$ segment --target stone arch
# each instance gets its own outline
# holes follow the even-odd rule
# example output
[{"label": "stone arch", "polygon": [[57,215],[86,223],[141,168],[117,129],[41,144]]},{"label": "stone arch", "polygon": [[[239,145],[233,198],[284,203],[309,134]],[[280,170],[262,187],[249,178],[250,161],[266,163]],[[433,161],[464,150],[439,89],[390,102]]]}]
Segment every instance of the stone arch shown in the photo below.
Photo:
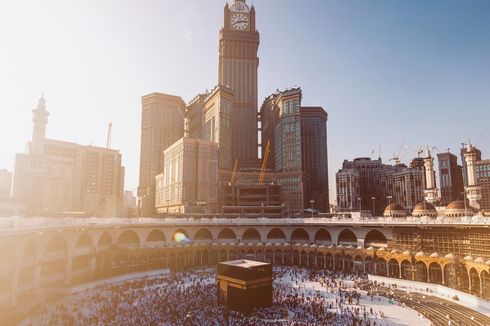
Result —
[{"label": "stone arch", "polygon": [[387,240],[384,234],[378,230],[377,229],[373,229],[368,232],[365,237],[364,241],[365,247],[375,246],[376,247],[383,247],[387,244]]},{"label": "stone arch", "polygon": [[75,245],[75,248],[79,249],[80,248],[89,248],[93,246],[93,241],[90,235],[86,233],[83,233],[78,239]]},{"label": "stone arch", "polygon": [[369,275],[370,274],[376,275],[376,273],[375,269],[376,263],[372,257],[371,256],[367,256],[365,259],[365,265],[366,271]]},{"label": "stone arch", "polygon": [[315,234],[314,240],[315,244],[329,244],[332,242],[332,238],[329,232],[324,228],[320,228]]},{"label": "stone arch", "polygon": [[284,242],[286,241],[286,237],[285,233],[280,229],[278,228],[274,228],[268,232],[267,237],[267,241],[270,242],[268,241],[275,243]]},{"label": "stone arch", "polygon": [[401,262],[401,275],[402,279],[411,280],[412,278],[412,272],[411,274],[412,267],[411,263],[407,260],[406,259]]},{"label": "stone arch", "polygon": [[442,278],[442,270],[441,265],[435,262],[432,262],[429,266],[429,279],[431,283],[440,284],[442,284],[443,279]]},{"label": "stone arch", "polygon": [[400,270],[398,261],[395,259],[393,258],[389,260],[388,265],[388,276],[394,278],[399,278],[400,276]]},{"label": "stone arch", "polygon": [[456,289],[463,292],[468,292],[470,287],[470,280],[468,270],[467,270],[465,265],[459,262],[454,265],[455,269],[456,281]]},{"label": "stone arch", "polygon": [[300,263],[300,254],[298,250],[294,250],[293,252],[292,259],[292,264],[295,265],[299,265]]},{"label": "stone arch", "polygon": [[379,257],[376,261],[376,271],[378,276],[387,276],[387,271],[388,273],[387,267],[387,263],[385,259],[381,257]]},{"label": "stone arch", "polygon": [[349,229],[344,229],[338,236],[338,242],[339,244],[348,245],[356,245],[357,243],[357,238],[353,231]]},{"label": "stone arch", "polygon": [[68,248],[68,244],[65,238],[60,235],[57,235],[50,239],[46,246],[45,251],[45,260],[42,265],[41,270],[41,277],[52,276],[56,276],[56,278],[50,280],[50,282],[57,283],[62,282],[66,273],[66,261]]},{"label": "stone arch", "polygon": [[470,284],[471,294],[476,295],[480,295],[480,277],[478,272],[475,268],[471,268],[469,271],[469,276]]},{"label": "stone arch", "polygon": [[261,237],[259,232],[254,228],[249,228],[243,233],[242,237],[242,241],[245,242],[261,242]]},{"label": "stone arch", "polygon": [[146,242],[165,242],[166,240],[164,233],[161,230],[155,229],[148,234],[146,238]]},{"label": "stone arch", "polygon": [[45,251],[47,253],[62,251],[66,252],[68,250],[68,246],[67,242],[65,238],[59,235],[57,235],[50,239],[46,246]]},{"label": "stone arch", "polygon": [[291,242],[294,243],[308,243],[310,242],[310,238],[307,232],[302,228],[297,228],[292,232],[291,237]]},{"label": "stone arch", "polygon": [[293,255],[292,250],[291,248],[286,248],[283,253],[282,255],[283,261],[285,265],[291,265],[292,263],[292,259]]},{"label": "stone arch", "polygon": [[120,245],[124,245],[139,246],[140,242],[138,235],[135,231],[131,230],[126,230],[121,233],[117,239],[117,244]]},{"label": "stone arch", "polygon": [[193,241],[212,241],[213,239],[213,237],[210,231],[206,228],[200,228],[195,234],[193,239],[195,240]]},{"label": "stone arch", "polygon": [[334,264],[335,270],[342,270],[343,268],[343,254],[341,253],[336,253],[333,258],[333,262]]},{"label": "stone arch", "polygon": [[325,264],[327,269],[333,269],[334,258],[333,257],[331,253],[327,253],[325,256]]},{"label": "stone arch", "polygon": [[223,241],[230,242],[230,241],[235,242],[236,240],[236,235],[234,231],[229,228],[225,228],[221,230],[218,235],[218,239],[219,241]]},{"label": "stone arch", "polygon": [[482,292],[482,297],[486,299],[490,299],[490,273],[484,270],[484,271],[481,272],[481,276]]},{"label": "stone arch", "polygon": [[112,244],[112,238],[111,234],[107,231],[104,231],[99,238],[98,242],[98,246],[101,247],[110,247]]},{"label": "stone arch", "polygon": [[277,265],[282,265],[283,263],[283,253],[280,249],[276,249],[274,252],[274,259],[273,263]]},{"label": "stone arch", "polygon": [[364,260],[362,256],[360,255],[355,255],[354,259],[353,260],[353,271],[364,272]]},{"label": "stone arch", "polygon": [[316,259],[316,267],[319,268],[324,268],[325,264],[325,255],[323,253],[319,252],[317,252]]},{"label": "stone arch", "polygon": [[426,282],[428,281],[428,277],[427,266],[423,261],[417,261],[415,264],[415,273],[416,281],[422,282]]},{"label": "stone arch", "polygon": [[353,270],[354,265],[353,262],[353,258],[352,256],[347,254],[347,255],[344,256],[344,268],[343,268],[345,272],[352,272]]},{"label": "stone arch", "polygon": [[303,266],[307,266],[308,264],[308,255],[306,251],[304,250],[302,250],[300,254],[301,264]]},{"label": "stone arch", "polygon": [[308,266],[316,266],[316,262],[315,259],[316,257],[314,252],[312,251],[311,250],[308,254]]}]

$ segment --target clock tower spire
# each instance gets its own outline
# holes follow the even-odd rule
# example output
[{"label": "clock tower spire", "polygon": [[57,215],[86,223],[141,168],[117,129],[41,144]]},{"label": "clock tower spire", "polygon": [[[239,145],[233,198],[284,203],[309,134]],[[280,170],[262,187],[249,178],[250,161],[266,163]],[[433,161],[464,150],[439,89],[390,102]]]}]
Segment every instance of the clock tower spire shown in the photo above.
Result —
[{"label": "clock tower spire", "polygon": [[230,87],[234,92],[234,102],[232,116],[232,151],[233,161],[238,160],[238,164],[242,166],[245,162],[257,162],[257,119],[258,97],[258,71],[259,61],[258,57],[259,35],[255,23],[255,6],[248,7],[246,0],[234,0],[232,4],[227,3],[224,8],[224,24],[220,32],[219,53],[219,64],[218,79],[220,84]]}]

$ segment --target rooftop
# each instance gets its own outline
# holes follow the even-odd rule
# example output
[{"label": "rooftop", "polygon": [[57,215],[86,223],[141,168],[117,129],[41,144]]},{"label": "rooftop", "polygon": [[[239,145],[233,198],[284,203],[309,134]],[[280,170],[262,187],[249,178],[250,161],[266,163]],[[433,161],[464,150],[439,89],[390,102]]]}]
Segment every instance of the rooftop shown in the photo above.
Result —
[{"label": "rooftop", "polygon": [[246,260],[244,259],[240,259],[238,260],[223,262],[221,262],[221,264],[230,265],[236,266],[244,268],[250,268],[260,266],[266,266],[271,264],[257,261]]}]

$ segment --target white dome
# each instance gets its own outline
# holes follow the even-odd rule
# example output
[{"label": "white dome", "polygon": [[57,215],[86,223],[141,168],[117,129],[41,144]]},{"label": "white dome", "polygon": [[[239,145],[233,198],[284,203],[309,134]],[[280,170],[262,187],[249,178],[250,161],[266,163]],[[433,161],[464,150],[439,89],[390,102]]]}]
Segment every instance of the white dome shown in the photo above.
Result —
[{"label": "white dome", "polygon": [[450,253],[446,255],[445,254],[445,258],[449,260],[454,260],[456,258],[454,254]]},{"label": "white dome", "polygon": [[397,254],[400,252],[396,249],[393,249],[391,252],[391,254]]},{"label": "white dome", "polygon": [[411,254],[411,252],[407,250],[403,252],[403,255],[410,256]]},{"label": "white dome", "polygon": [[415,256],[416,257],[421,257],[425,256],[425,253],[422,251],[418,252]]},{"label": "white dome", "polygon": [[479,257],[473,261],[477,263],[483,264],[485,263],[484,259],[482,257]]},{"label": "white dome", "polygon": [[463,258],[465,259],[463,260],[468,261],[472,261],[475,259],[470,255],[467,256]]},{"label": "white dome", "polygon": [[429,256],[432,258],[439,258],[439,254],[436,252],[433,253]]},{"label": "white dome", "polygon": [[369,251],[374,251],[375,250],[374,247],[371,246],[366,249]]}]

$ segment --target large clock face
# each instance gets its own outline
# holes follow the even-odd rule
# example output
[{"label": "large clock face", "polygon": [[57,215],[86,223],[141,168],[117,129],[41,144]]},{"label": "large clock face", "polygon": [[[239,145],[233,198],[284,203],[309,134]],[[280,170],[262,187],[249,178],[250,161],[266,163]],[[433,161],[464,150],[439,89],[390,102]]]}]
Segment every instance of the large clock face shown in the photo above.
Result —
[{"label": "large clock face", "polygon": [[239,13],[238,13],[231,15],[231,23],[232,27],[239,30],[243,30],[247,28],[248,26],[248,19],[247,15]]}]

